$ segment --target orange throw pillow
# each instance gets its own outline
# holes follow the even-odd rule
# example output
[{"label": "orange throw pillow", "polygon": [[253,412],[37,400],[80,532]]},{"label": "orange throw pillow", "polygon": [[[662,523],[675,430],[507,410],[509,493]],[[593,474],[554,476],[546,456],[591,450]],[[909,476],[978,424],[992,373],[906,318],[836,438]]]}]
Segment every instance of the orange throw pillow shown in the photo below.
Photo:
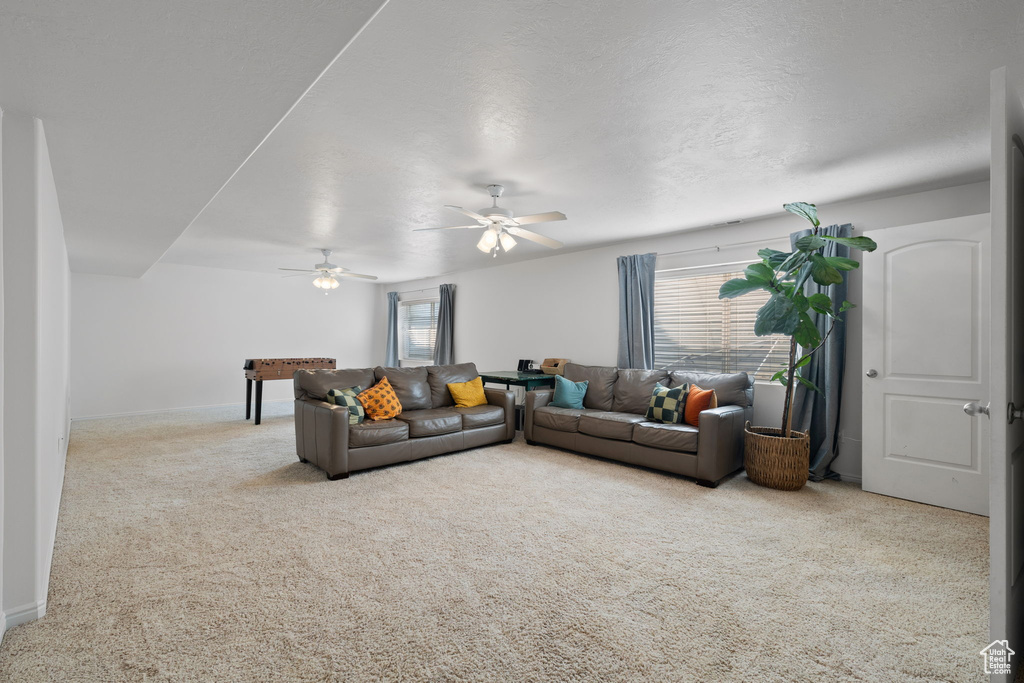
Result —
[{"label": "orange throw pillow", "polygon": [[717,395],[713,389],[705,390],[696,385],[692,385],[686,400],[685,407],[685,423],[698,427],[699,415],[701,411],[718,407]]},{"label": "orange throw pillow", "polygon": [[392,419],[402,412],[402,407],[394,390],[385,376],[374,386],[358,394],[357,398],[364,407],[366,416],[375,421]]}]

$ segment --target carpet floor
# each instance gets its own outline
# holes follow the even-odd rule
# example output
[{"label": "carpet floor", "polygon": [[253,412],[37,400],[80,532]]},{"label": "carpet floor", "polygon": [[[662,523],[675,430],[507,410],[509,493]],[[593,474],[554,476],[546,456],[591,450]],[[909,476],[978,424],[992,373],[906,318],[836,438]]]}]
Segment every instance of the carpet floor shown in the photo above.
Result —
[{"label": "carpet floor", "polygon": [[259,428],[238,418],[238,408],[201,410],[74,423],[45,618],[9,630],[0,649],[1,681],[963,681],[984,679],[980,651],[987,639],[988,519],[875,495],[845,483],[812,483],[796,494],[763,489],[739,475],[710,490],[683,478],[517,442],[361,473],[336,483],[295,458],[290,404],[270,404]]}]

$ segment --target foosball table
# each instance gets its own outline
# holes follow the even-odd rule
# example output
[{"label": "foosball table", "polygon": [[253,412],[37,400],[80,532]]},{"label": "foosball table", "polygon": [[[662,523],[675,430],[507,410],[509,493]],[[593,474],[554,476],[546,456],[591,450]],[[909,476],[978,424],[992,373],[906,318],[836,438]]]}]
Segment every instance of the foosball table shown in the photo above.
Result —
[{"label": "foosball table", "polygon": [[295,371],[301,369],[336,369],[336,360],[332,358],[281,358],[277,359],[246,359],[244,366],[246,385],[246,409],[245,416],[246,420],[250,419],[252,400],[253,383],[255,382],[255,417],[254,424],[259,425],[261,421],[262,389],[263,381],[284,379],[291,380]]}]

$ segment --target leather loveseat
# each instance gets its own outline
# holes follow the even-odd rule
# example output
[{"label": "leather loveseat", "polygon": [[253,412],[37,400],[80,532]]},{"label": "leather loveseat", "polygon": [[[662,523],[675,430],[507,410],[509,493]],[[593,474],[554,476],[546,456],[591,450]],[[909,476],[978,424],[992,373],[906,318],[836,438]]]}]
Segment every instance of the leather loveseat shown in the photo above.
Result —
[{"label": "leather loveseat", "polygon": [[[574,382],[589,381],[581,410],[548,406],[553,397],[553,389],[528,391],[525,406],[525,436],[528,443],[549,445],[695,478],[700,485],[715,487],[722,478],[743,467],[743,424],[752,417],[753,382],[747,373],[717,374],[694,372],[627,369],[566,364],[564,377]],[[660,383],[672,389],[686,383],[715,390],[719,406],[699,413],[699,428],[686,424],[664,424],[646,420],[645,416],[655,383]]]},{"label": "leather loveseat", "polygon": [[[406,368],[386,368],[297,370],[294,374],[296,448],[299,461],[312,463],[325,471],[330,479],[348,478],[350,472],[501,442],[510,442],[514,436],[514,394],[510,391],[485,388],[488,404],[466,408],[456,408],[446,384],[470,381],[479,375],[473,362],[455,365]],[[404,409],[395,419],[349,424],[349,412],[346,407],[328,403],[325,399],[329,390],[357,386],[366,389],[386,376]]]}]

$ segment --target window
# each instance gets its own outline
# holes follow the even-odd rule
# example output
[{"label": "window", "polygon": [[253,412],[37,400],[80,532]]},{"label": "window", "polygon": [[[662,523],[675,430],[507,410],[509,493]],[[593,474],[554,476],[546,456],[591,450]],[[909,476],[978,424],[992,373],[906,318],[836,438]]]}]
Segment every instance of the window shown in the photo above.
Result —
[{"label": "window", "polygon": [[432,364],[434,356],[439,299],[425,300],[401,301],[399,307],[400,363],[411,365]]},{"label": "window", "polygon": [[788,338],[780,335],[758,337],[752,332],[756,313],[769,299],[767,292],[757,291],[732,299],[718,300],[719,287],[730,278],[742,277],[742,273],[732,272],[691,276],[658,278],[655,283],[654,327],[655,367],[671,370],[692,370],[708,372],[731,372],[746,371],[759,380],[767,380],[787,363],[789,349]]}]

